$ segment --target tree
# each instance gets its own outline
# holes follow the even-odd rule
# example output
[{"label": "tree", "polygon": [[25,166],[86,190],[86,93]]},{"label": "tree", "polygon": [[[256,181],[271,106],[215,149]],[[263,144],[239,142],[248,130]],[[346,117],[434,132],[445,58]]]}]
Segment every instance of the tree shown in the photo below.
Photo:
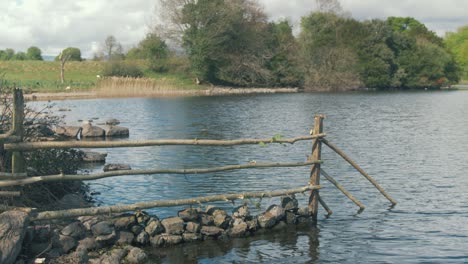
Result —
[{"label": "tree", "polygon": [[68,61],[82,61],[81,52],[79,48],[71,47],[69,47],[65,49],[55,58],[55,61],[60,61],[60,55],[63,54],[62,56],[67,56],[68,58],[69,56]]},{"label": "tree", "polygon": [[104,43],[104,53],[106,57],[108,60],[121,59],[123,58],[123,50],[122,46],[116,39],[113,35],[109,35],[105,40]]},{"label": "tree", "polygon": [[12,60],[28,60],[28,57],[26,53],[22,52],[18,52],[13,56]]},{"label": "tree", "polygon": [[40,54],[42,54],[41,50],[37,47],[35,46],[31,46],[33,47],[29,47],[26,53],[26,56],[28,60],[43,60],[42,55]]},{"label": "tree", "polygon": [[448,49],[454,56],[456,61],[460,66],[463,72],[463,78],[468,81],[468,25],[464,25],[466,26],[461,27],[455,32],[450,32],[446,34],[445,39],[445,43]]},{"label": "tree", "polygon": [[69,47],[65,49],[55,58],[56,61],[60,61],[60,80],[63,85],[64,82],[64,68],[67,61],[82,61],[80,49],[72,47]]}]

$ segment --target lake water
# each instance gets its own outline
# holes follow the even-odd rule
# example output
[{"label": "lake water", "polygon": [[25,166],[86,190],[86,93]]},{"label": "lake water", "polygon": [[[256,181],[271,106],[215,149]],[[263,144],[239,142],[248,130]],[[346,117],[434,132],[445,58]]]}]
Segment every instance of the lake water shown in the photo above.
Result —
[{"label": "lake water", "polygon": [[[153,261],[163,263],[249,263],[253,262],[284,263],[468,263],[468,91],[445,92],[299,94],[186,98],[80,100],[56,102],[58,108],[71,108],[72,112],[65,112],[68,125],[78,124],[78,119],[100,118],[95,123],[111,118],[118,118],[122,125],[130,128],[130,140],[178,138],[193,139],[228,139],[273,137],[276,133],[288,137],[307,135],[312,127],[315,114],[325,114],[324,128],[328,140],[339,146],[377,180],[398,203],[394,208],[368,181],[326,147],[323,151],[324,169],[341,183],[366,206],[365,212],[358,214],[358,208],[324,179],[321,195],[335,213],[328,219],[321,207],[318,227],[292,227],[279,233],[259,235],[252,238],[180,246],[154,252]],[[286,189],[306,185],[310,168],[250,170],[194,175],[157,175],[133,176],[104,179],[92,183],[92,189],[102,193],[96,198],[104,205],[199,196],[232,192]],[[223,147],[175,146],[100,150],[108,152],[108,163],[128,163],[133,168],[184,168],[207,167],[252,162],[303,162],[311,150],[311,142],[301,142],[293,145],[283,145]],[[161,217],[172,215],[181,208],[163,208],[150,211]],[[280,199],[264,198],[262,202],[262,209]],[[228,211],[240,204],[219,203]],[[307,196],[299,195],[301,204],[306,205]],[[250,204],[254,207],[257,200],[252,200]]]}]

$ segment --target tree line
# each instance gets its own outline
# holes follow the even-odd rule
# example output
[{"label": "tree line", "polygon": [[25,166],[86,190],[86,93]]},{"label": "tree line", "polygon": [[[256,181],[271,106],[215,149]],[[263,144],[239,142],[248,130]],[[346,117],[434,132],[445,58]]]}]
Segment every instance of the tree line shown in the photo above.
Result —
[{"label": "tree line", "polygon": [[296,36],[290,23],[285,20],[272,23],[256,0],[158,0],[163,22],[156,28],[157,36],[171,42],[180,44],[188,57],[192,73],[199,79],[210,83],[240,86],[299,86],[308,89],[333,91],[355,89],[364,87],[381,89],[398,88],[437,88],[459,82],[461,73],[460,62],[456,60],[444,41],[422,23],[411,17],[391,17],[385,20],[376,19],[364,21],[358,21],[342,10],[339,1],[317,0],[319,10],[301,18],[300,33]]},{"label": "tree line", "polygon": [[17,52],[13,49],[12,48],[8,48],[4,50],[0,50],[0,61],[17,60],[43,60],[42,56],[42,52],[39,48],[35,46],[32,46],[28,48],[26,52],[21,51]]}]

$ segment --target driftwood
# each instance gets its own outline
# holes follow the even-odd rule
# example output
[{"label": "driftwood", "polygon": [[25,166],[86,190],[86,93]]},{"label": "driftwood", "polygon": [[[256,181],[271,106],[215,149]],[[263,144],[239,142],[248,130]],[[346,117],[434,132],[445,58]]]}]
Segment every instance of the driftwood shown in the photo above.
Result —
[{"label": "driftwood", "polygon": [[17,197],[21,196],[21,192],[17,191],[0,191],[0,197]]},{"label": "driftwood", "polygon": [[321,172],[322,175],[338,189],[354,203],[359,207],[361,211],[365,209],[365,206],[361,203],[355,198],[340,184],[332,177],[329,175],[322,169]]},{"label": "driftwood", "polygon": [[39,176],[31,177],[15,180],[10,180],[0,181],[0,187],[5,187],[23,185],[31,184],[39,182],[64,181],[79,180],[95,180],[104,178],[117,176],[140,175],[167,174],[198,174],[225,171],[245,169],[272,168],[270,167],[295,167],[306,166],[314,164],[321,163],[321,161],[305,161],[307,162],[295,163],[251,163],[239,165],[230,165],[221,167],[188,169],[161,169],[139,170],[131,170],[113,171],[89,175],[64,175],[64,174],[45,176]]},{"label": "driftwood", "polygon": [[137,141],[101,141],[97,142],[89,141],[57,142],[33,142],[11,143],[5,144],[5,150],[25,151],[29,151],[37,149],[77,148],[111,148],[134,147],[159,146],[174,145],[186,145],[209,146],[229,146],[250,144],[271,143],[287,143],[292,144],[298,141],[302,141],[325,137],[324,133],[316,135],[299,137],[288,139],[277,139],[273,138],[253,139],[223,140],[202,140],[195,139],[191,140],[177,139],[155,140]]},{"label": "driftwood", "polygon": [[27,173],[16,173],[14,174],[10,173],[6,173],[0,172],[0,180],[17,179],[21,178],[25,178],[27,177]]},{"label": "driftwood", "polygon": [[333,213],[333,212],[328,206],[319,194],[318,199],[319,203],[321,204],[323,208],[327,211],[327,215],[328,217],[332,215]]},{"label": "driftwood", "polygon": [[64,210],[60,211],[51,211],[41,212],[31,219],[34,221],[76,217],[81,216],[89,216],[106,214],[119,213],[159,207],[171,207],[185,205],[191,205],[211,202],[220,201],[224,201],[228,202],[241,199],[275,197],[300,193],[321,188],[321,186],[316,186],[310,185],[304,187],[293,189],[268,192],[251,192],[232,194],[226,194],[191,198],[185,199],[144,202],[128,205],[120,205],[88,208]]},{"label": "driftwood", "polygon": [[344,159],[357,170],[368,180],[379,190],[381,194],[385,196],[392,204],[392,205],[396,205],[398,203],[388,194],[387,194],[385,190],[369,175],[356,163],[349,157],[336,146],[332,143],[323,138],[321,140],[323,143],[329,147]]}]

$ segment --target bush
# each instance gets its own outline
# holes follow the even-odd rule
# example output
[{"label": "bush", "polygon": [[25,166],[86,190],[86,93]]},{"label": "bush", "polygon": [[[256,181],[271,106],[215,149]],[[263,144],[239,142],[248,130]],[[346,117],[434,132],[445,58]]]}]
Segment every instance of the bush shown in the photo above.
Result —
[{"label": "bush", "polygon": [[137,65],[120,61],[111,61],[113,62],[108,62],[104,67],[102,74],[102,76],[109,77],[113,76],[122,77],[132,77],[136,78],[143,77],[143,72]]}]

